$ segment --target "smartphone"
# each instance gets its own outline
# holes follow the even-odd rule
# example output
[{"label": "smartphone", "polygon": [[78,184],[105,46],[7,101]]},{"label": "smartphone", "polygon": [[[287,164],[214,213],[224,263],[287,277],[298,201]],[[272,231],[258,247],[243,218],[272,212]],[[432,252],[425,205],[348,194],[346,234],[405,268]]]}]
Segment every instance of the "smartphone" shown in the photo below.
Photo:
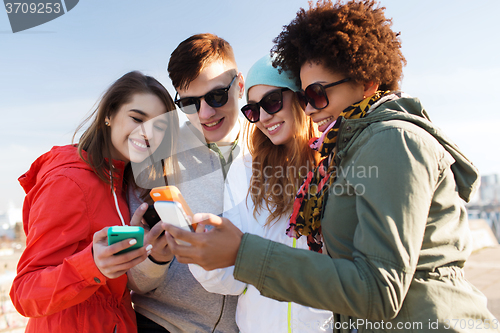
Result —
[{"label": "smartphone", "polygon": [[133,238],[137,240],[136,244],[132,246],[115,254],[120,254],[128,252],[132,250],[140,248],[143,246],[144,234],[144,229],[140,227],[136,226],[113,226],[108,229],[108,246],[113,244],[124,240]]},{"label": "smartphone", "polygon": [[[182,229],[188,231],[193,232],[194,228],[180,204],[174,201],[158,201],[154,203],[155,209],[163,222],[169,223]],[[176,240],[178,244],[182,244],[191,245],[188,243],[180,240]]]},{"label": "smartphone", "polygon": [[[176,186],[163,186],[154,188],[150,191],[150,195],[155,203],[155,208],[159,215],[162,220],[166,222],[170,222],[167,220],[163,220],[162,216],[156,207],[156,202],[174,202],[178,204],[184,216],[189,216],[192,220],[193,214],[190,208],[179,190]],[[188,223],[192,231],[196,229],[196,224],[192,224]],[[178,225],[174,223],[172,224],[179,226],[184,224],[180,221]]]},{"label": "smartphone", "polygon": [[161,219],[155,209],[153,205],[149,205],[148,208],[144,214],[143,217],[146,222],[149,226],[151,228],[153,228]]},{"label": "smartphone", "polygon": [[160,187],[153,188],[150,192],[150,196],[155,202],[160,201],[171,201],[178,202],[182,207],[184,211],[187,215],[192,217],[193,213],[179,190],[176,186],[164,186]]}]

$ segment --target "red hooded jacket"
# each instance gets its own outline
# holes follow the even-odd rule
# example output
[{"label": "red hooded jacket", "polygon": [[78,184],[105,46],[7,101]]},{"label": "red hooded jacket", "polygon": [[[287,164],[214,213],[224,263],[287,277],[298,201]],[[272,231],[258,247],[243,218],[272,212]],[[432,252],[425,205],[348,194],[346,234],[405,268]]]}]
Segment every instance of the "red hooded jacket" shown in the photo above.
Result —
[{"label": "red hooded jacket", "polygon": [[[26,248],[20,259],[10,295],[17,310],[23,315],[30,318],[26,332],[60,332],[64,333],[77,332],[107,333],[120,332],[137,332],[136,321],[127,284],[127,276],[123,275],[115,279],[109,279],[102,275],[93,260],[92,243],[94,233],[107,226],[122,225],[109,185],[105,184],[79,156],[75,146],[54,147],[54,148],[37,159],[32,165],[29,171],[18,179],[26,193],[23,209],[23,220],[24,230],[27,236]],[[114,183],[120,210],[126,223],[130,220],[126,201],[122,189],[123,161],[112,161],[119,177]]]}]

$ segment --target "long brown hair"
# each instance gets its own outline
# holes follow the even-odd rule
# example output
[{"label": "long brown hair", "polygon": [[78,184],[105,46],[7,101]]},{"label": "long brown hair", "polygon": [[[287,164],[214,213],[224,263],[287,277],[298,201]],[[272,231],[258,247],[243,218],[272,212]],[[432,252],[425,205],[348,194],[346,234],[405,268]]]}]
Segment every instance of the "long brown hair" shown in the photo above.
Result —
[{"label": "long brown hair", "polygon": [[[91,123],[81,136],[78,145],[78,151],[80,156],[92,169],[99,178],[106,183],[112,185],[114,181],[113,170],[111,155],[111,128],[105,125],[105,119],[113,117],[122,105],[130,102],[134,94],[146,93],[155,95],[161,100],[164,105],[167,112],[175,110],[175,106],[170,95],[161,83],[152,77],[143,74],[137,71],[133,71],[124,75],[112,84],[103,95],[97,107],[77,128],[73,137],[73,141],[79,130],[88,122],[93,119]],[[169,125],[168,138],[173,146],[175,146],[179,125],[176,113],[174,117],[169,117],[173,123]],[[157,163],[150,166],[149,174],[154,177],[158,177],[158,165]],[[129,163],[126,173],[130,176],[131,170]],[[166,169],[162,164],[163,172],[159,173],[164,176]],[[125,179],[132,178],[125,175]]]},{"label": "long brown hair", "polygon": [[308,143],[311,138],[317,136],[317,132],[314,127],[311,119],[307,117],[301,108],[295,92],[292,99],[291,108],[293,116],[295,134],[290,146],[276,145],[260,130],[253,124],[247,122],[245,129],[248,133],[247,140],[249,151],[252,156],[252,175],[248,192],[254,204],[254,216],[262,209],[268,210],[270,214],[266,222],[266,226],[283,216],[291,213],[296,192],[309,171],[313,169],[318,159],[318,153],[309,148]]}]

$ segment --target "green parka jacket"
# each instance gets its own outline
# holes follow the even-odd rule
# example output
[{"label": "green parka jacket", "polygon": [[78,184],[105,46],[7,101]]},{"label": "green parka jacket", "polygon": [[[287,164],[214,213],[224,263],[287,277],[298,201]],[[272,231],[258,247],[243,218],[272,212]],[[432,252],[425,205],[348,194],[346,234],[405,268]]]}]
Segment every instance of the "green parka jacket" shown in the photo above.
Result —
[{"label": "green parka jacket", "polygon": [[238,254],[234,274],[237,279],[254,285],[265,296],[279,300],[296,302],[312,307],[330,310],[337,314],[330,323],[313,323],[324,327],[326,331],[353,332],[466,332],[490,330],[499,331],[499,323],[486,308],[486,298],[464,278],[462,269],[471,251],[471,237],[463,200],[469,201],[479,185],[478,171],[446,136],[432,124],[418,100],[394,94],[375,105],[365,118],[353,120],[344,119],[339,131],[336,158],[337,178],[330,190],[322,221],[323,238],[328,255],[290,248],[249,234],[244,235]]}]

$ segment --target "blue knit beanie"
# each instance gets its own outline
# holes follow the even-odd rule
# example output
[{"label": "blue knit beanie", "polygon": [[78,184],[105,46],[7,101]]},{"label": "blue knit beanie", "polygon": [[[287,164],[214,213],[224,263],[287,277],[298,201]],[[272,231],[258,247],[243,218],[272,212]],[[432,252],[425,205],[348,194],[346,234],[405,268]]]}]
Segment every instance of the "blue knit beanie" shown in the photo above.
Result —
[{"label": "blue knit beanie", "polygon": [[287,87],[293,91],[297,91],[300,89],[295,82],[295,80],[291,72],[287,71],[282,71],[280,75],[278,72],[278,68],[274,68],[272,65],[272,58],[268,55],[258,60],[250,69],[247,75],[245,82],[245,88],[246,98],[248,102],[248,90],[252,87],[260,84],[274,86],[284,88],[282,87]]}]

